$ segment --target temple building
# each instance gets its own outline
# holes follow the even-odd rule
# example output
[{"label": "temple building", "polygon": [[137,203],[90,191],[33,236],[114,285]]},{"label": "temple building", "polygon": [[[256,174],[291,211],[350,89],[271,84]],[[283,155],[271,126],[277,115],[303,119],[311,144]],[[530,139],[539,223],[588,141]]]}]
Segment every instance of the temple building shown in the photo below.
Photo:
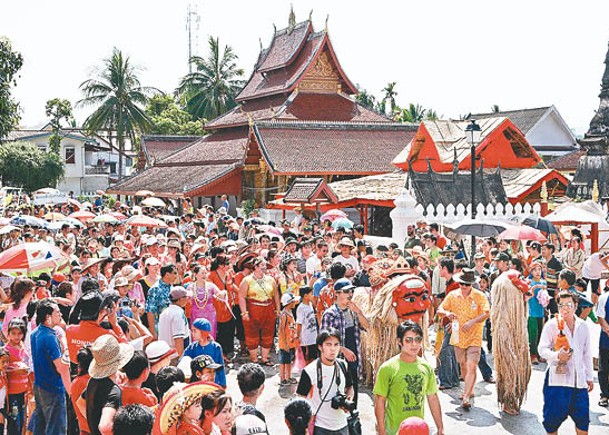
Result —
[{"label": "temple building", "polygon": [[384,116],[357,103],[352,97],[358,92],[343,70],[334,51],[327,29],[316,32],[310,19],[297,24],[292,11],[287,28],[275,31],[270,46],[261,50],[249,80],[236,98],[238,105],[226,113],[208,122],[205,127],[210,134],[159,158],[147,160],[145,169],[136,175],[113,186],[108,193],[129,196],[142,189],[151,190],[159,197],[194,198],[193,204],[199,205],[225,193],[238,202],[254,198],[258,206],[263,206],[279,192],[285,192],[296,177],[321,177],[327,182],[385,173],[392,170],[391,160],[413,139],[417,125],[398,124]]},{"label": "temple building", "polygon": [[599,107],[591,121],[589,129],[584,138],[578,141],[582,149],[587,153],[579,159],[575,175],[568,188],[567,195],[572,198],[591,199],[594,183],[598,182],[598,189],[602,198],[607,198],[609,194],[609,49],[605,59],[605,70],[602,77]]}]

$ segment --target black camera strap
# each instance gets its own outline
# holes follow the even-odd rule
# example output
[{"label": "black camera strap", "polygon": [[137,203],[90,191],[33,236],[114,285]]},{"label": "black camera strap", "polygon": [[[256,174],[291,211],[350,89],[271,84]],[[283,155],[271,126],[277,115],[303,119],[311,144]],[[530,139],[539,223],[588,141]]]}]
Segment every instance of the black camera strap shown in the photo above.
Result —
[{"label": "black camera strap", "polygon": [[[320,403],[317,409],[312,418],[314,419],[320,410],[326,399],[332,386],[329,386],[325,394],[322,399],[322,389],[323,385],[322,378],[322,365],[321,358],[317,358],[317,387],[319,391],[319,395],[321,399]],[[333,376],[336,380],[337,386],[337,389],[340,384],[340,377],[338,373],[337,374],[336,361],[334,367],[334,372]]]}]

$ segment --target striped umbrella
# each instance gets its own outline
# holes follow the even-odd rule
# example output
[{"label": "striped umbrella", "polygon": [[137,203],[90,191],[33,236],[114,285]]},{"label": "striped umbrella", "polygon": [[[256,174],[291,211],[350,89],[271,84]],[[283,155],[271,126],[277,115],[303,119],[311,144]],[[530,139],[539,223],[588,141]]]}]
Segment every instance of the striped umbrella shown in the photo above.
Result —
[{"label": "striped umbrella", "polygon": [[0,254],[0,270],[6,271],[28,273],[42,269],[54,267],[62,263],[69,261],[69,257],[65,256],[59,248],[45,242],[31,242],[14,246],[5,251]]}]

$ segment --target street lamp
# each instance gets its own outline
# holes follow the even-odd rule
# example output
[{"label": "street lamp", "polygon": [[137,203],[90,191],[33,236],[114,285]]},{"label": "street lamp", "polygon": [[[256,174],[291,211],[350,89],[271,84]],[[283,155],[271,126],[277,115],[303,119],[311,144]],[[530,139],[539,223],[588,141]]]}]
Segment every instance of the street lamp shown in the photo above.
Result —
[{"label": "street lamp", "polygon": [[[471,164],[471,219],[475,219],[476,215],[475,192],[475,183],[476,161],[476,148],[480,141],[481,135],[481,127],[477,124],[475,120],[470,120],[470,123],[466,126],[465,131],[466,139],[470,146]],[[470,261],[473,267],[476,250],[476,241],[475,236],[471,236],[471,256]]]}]

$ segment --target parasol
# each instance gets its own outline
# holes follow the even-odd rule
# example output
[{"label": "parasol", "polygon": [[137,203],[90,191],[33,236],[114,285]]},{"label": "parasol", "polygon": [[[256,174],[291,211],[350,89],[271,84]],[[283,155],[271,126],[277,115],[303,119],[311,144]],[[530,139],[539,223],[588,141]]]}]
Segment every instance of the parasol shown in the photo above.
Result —
[{"label": "parasol", "polygon": [[149,207],[165,207],[166,205],[164,201],[162,199],[154,197],[150,197],[141,201],[141,205]]},{"label": "parasol", "polygon": [[58,221],[64,219],[65,219],[66,216],[60,213],[56,212],[47,212],[43,217],[43,218],[53,222],[54,221]]},{"label": "parasol", "polygon": [[68,218],[76,219],[80,221],[85,222],[90,220],[96,217],[96,214],[93,213],[88,211],[76,211],[78,212],[74,212],[69,215],[68,214]]},{"label": "parasol", "polygon": [[503,239],[510,240],[532,240],[540,242],[546,240],[545,236],[538,230],[529,226],[525,225],[515,226],[508,228],[498,235]]},{"label": "parasol", "polygon": [[341,210],[337,209],[331,209],[325,213],[320,217],[320,221],[328,220],[332,222],[337,219],[340,218],[347,218],[347,214]]},{"label": "parasol", "polygon": [[136,215],[126,220],[124,224],[137,227],[167,228],[168,226],[166,223],[160,220],[156,219],[143,215]]},{"label": "parasol", "polygon": [[487,220],[484,221],[475,219],[467,219],[447,225],[454,230],[457,234],[474,236],[477,237],[488,237],[495,236],[506,230],[510,225],[505,223]]},{"label": "parasol", "polygon": [[353,228],[354,223],[352,221],[345,217],[341,217],[332,221],[332,227],[335,229],[340,227],[349,229]]},{"label": "parasol", "polygon": [[7,225],[9,225],[11,220],[8,218],[4,217],[0,217],[0,227]]},{"label": "parasol", "polygon": [[0,235],[5,235],[10,233],[11,231],[16,230],[21,230],[17,227],[15,226],[9,224],[9,225],[4,226],[1,228],[0,229]]},{"label": "parasol", "polygon": [[0,254],[0,270],[16,272],[23,272],[27,273],[47,268],[54,267],[63,262],[69,261],[69,257],[65,256],[59,248],[44,242],[25,243],[12,247]]},{"label": "parasol", "polygon": [[24,226],[26,225],[31,226],[35,226],[43,228],[47,228],[48,224],[46,221],[33,216],[27,215],[20,215],[13,218],[10,223],[16,226]]},{"label": "parasol", "polygon": [[92,219],[92,222],[97,223],[111,223],[116,222],[120,219],[118,219],[114,216],[111,214],[102,214],[97,216]]},{"label": "parasol", "polygon": [[122,213],[118,212],[114,211],[116,212],[109,212],[108,214],[114,217],[119,220],[123,220],[127,219],[127,216]]},{"label": "parasol", "polygon": [[537,215],[533,214],[528,216],[521,222],[522,224],[536,229],[543,232],[550,234],[558,234],[558,231],[551,221],[550,221]]},{"label": "parasol", "polygon": [[270,225],[261,225],[257,227],[265,233],[278,236],[281,236],[282,232],[281,229]]},{"label": "parasol", "polygon": [[153,196],[154,194],[154,192],[147,190],[140,190],[135,193],[135,196],[142,197]]}]

